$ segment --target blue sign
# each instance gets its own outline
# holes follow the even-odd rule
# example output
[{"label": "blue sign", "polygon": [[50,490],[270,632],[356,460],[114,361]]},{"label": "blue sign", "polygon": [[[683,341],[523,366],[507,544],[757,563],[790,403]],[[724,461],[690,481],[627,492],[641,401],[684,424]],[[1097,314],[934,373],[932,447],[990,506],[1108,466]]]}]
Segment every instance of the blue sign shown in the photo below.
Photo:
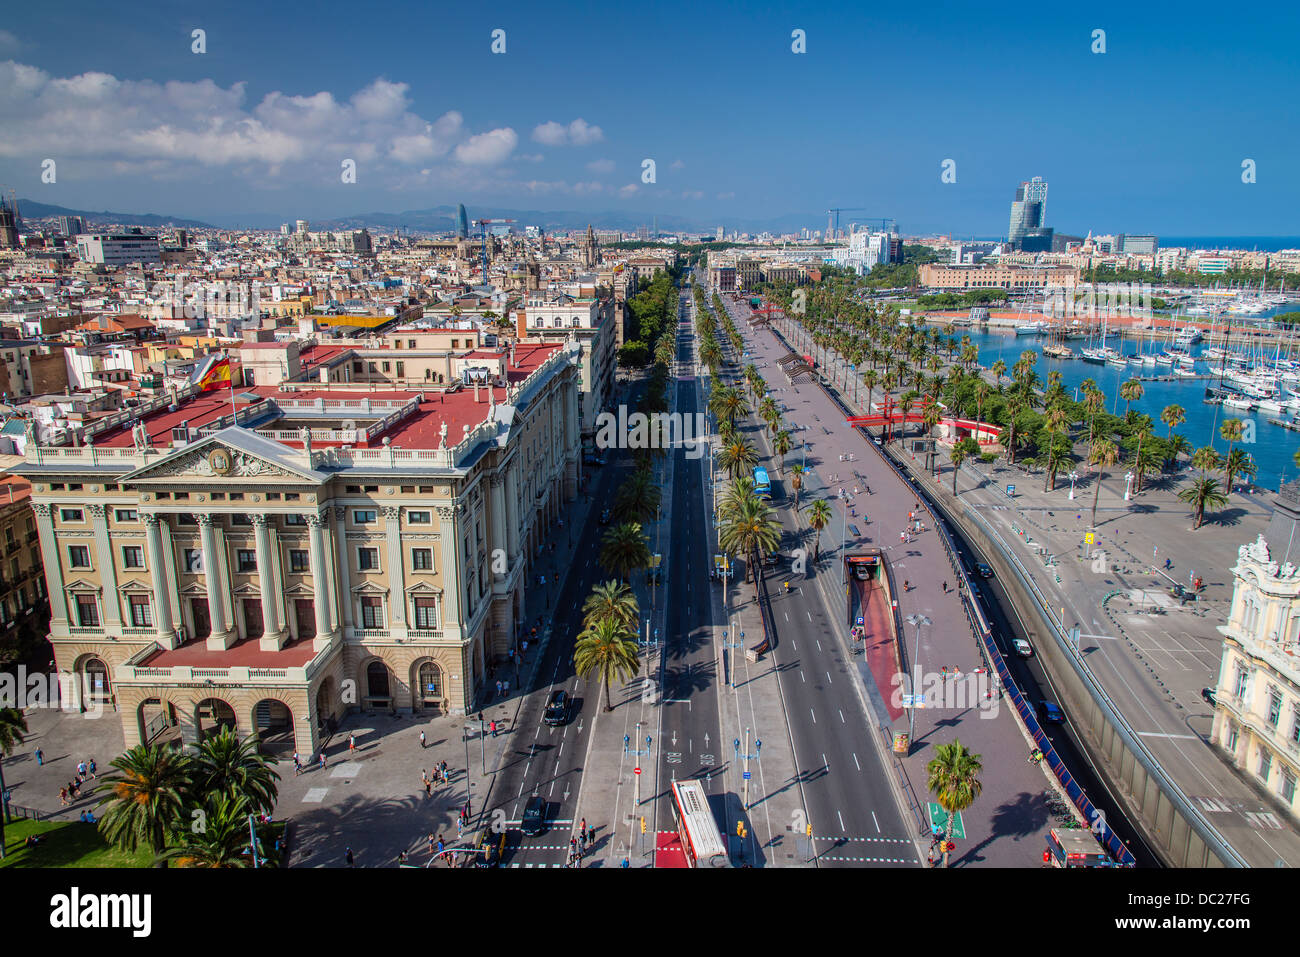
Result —
[{"label": "blue sign", "polygon": [[859,626],[864,626],[864,616],[858,616],[855,623]]},{"label": "blue sign", "polygon": [[751,771],[743,771],[743,779],[748,780],[751,778]]},{"label": "blue sign", "polygon": [[1009,496],[1013,495],[1015,491],[1015,484],[1008,484],[1006,487],[1006,494]]}]

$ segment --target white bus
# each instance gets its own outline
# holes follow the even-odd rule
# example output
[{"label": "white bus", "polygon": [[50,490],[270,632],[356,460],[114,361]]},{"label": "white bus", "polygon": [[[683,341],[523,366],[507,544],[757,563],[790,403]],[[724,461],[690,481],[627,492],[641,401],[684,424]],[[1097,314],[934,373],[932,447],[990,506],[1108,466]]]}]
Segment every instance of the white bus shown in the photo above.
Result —
[{"label": "white bus", "polygon": [[688,864],[693,867],[725,868],[731,866],[727,846],[716,824],[709,806],[706,793],[700,783],[694,779],[672,783],[674,818]]}]

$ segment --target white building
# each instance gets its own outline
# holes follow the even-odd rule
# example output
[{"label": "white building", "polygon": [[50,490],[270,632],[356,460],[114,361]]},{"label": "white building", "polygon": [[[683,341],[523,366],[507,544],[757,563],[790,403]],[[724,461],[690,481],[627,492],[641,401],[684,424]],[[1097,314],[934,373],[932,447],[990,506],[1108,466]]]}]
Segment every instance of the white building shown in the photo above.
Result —
[{"label": "white building", "polygon": [[161,253],[157,235],[144,235],[141,231],[118,235],[96,234],[83,234],[76,237],[78,257],[83,261],[117,267],[138,263],[161,263]]}]

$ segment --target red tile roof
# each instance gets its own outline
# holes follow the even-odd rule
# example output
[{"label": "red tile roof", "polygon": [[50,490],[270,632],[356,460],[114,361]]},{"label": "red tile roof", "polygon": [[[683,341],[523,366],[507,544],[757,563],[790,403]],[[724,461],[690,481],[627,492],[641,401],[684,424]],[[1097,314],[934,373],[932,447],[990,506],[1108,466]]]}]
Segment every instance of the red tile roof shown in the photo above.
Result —
[{"label": "red tile roof", "polygon": [[291,642],[279,651],[262,651],[256,637],[237,642],[229,648],[221,651],[209,651],[204,640],[193,640],[173,650],[161,650],[140,663],[141,667],[165,667],[184,666],[204,668],[243,667],[268,668],[301,667],[315,656],[312,640],[307,639]]}]

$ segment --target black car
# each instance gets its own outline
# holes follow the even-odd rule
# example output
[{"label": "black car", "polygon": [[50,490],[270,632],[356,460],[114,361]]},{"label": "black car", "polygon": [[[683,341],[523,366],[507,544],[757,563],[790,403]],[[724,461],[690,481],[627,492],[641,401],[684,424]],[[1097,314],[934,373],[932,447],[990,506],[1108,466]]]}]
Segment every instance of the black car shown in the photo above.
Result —
[{"label": "black car", "polygon": [[554,727],[565,724],[568,719],[570,700],[568,693],[561,689],[553,692],[544,711],[544,721],[546,725]]},{"label": "black car", "polygon": [[525,836],[538,836],[546,831],[546,812],[547,802],[542,796],[534,796],[528,802],[523,813],[521,823],[521,830]]},{"label": "black car", "polygon": [[598,522],[602,525],[609,525],[612,517],[612,512],[609,508],[602,511]]},{"label": "black car", "polygon": [[976,571],[982,578],[989,579],[993,578],[993,570],[987,563],[977,563],[975,566]]}]

